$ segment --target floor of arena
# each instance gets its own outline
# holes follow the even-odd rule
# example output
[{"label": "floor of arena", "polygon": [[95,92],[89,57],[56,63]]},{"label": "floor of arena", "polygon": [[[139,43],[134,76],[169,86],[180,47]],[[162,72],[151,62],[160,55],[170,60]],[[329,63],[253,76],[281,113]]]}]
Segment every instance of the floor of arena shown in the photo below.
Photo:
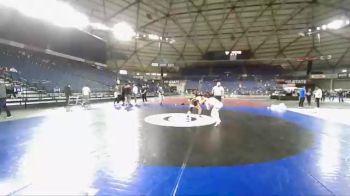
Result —
[{"label": "floor of arena", "polygon": [[308,108],[296,109],[297,102],[285,102],[289,109],[285,111],[275,111],[268,109],[269,104],[278,102],[262,99],[227,99],[220,114],[222,122],[217,128],[206,110],[201,118],[196,115],[186,116],[188,106],[181,104],[187,101],[183,98],[167,98],[162,106],[156,103],[142,104],[127,108],[113,107],[113,103],[93,104],[89,110],[74,106],[69,113],[63,108],[55,108],[20,111],[13,111],[14,117],[10,119],[0,119],[0,195],[14,194],[19,195],[184,195],[201,195],[224,194],[251,195],[348,195],[350,191],[350,141],[349,104],[324,103],[320,109]]}]

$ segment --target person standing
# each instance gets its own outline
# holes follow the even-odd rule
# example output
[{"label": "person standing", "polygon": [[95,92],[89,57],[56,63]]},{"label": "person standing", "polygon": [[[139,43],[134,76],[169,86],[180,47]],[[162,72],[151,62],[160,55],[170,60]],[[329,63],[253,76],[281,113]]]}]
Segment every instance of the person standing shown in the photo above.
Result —
[{"label": "person standing", "polygon": [[66,100],[66,106],[68,106],[69,102],[70,96],[72,96],[71,88],[70,84],[69,84],[65,86],[64,89],[65,96]]},{"label": "person standing", "polygon": [[312,106],[311,105],[312,91],[311,88],[309,88],[306,94],[306,95],[308,106]]},{"label": "person standing", "polygon": [[220,82],[217,82],[217,85],[212,88],[212,93],[216,99],[220,101],[221,102],[223,101],[224,95],[224,88],[222,87]]},{"label": "person standing", "polygon": [[124,84],[120,87],[121,89],[121,97],[123,102],[122,106],[125,106],[125,99],[126,101],[125,96],[126,98],[125,93],[125,88],[126,84]]},{"label": "person standing", "polygon": [[116,101],[118,105],[120,101],[123,101],[124,102],[122,95],[122,89],[121,85],[117,84],[116,85],[114,91],[114,98],[115,96],[114,103],[115,106]]},{"label": "person standing", "polygon": [[344,101],[344,94],[342,89],[339,89],[338,94],[339,103],[343,103]]},{"label": "person standing", "polygon": [[317,87],[315,92],[315,96],[317,107],[318,109],[320,106],[320,101],[322,98],[322,90],[321,89]]},{"label": "person standing", "polygon": [[131,104],[131,103],[132,87],[129,81],[124,87],[125,98],[126,100],[127,106],[130,106]]},{"label": "person standing", "polygon": [[304,105],[305,98],[306,92],[305,91],[305,87],[303,87],[299,89],[299,108],[302,108]]},{"label": "person standing", "polygon": [[163,103],[164,97],[164,91],[161,85],[158,85],[158,87],[157,91],[159,99],[160,105],[164,104]]},{"label": "person standing", "polygon": [[137,98],[139,91],[138,86],[135,84],[134,83],[132,91],[135,104],[137,104]]},{"label": "person standing", "polygon": [[325,102],[327,91],[328,90],[326,90],[322,92],[322,102]]},{"label": "person standing", "polygon": [[85,107],[89,104],[89,100],[91,95],[91,91],[89,87],[87,86],[89,85],[85,85],[82,89],[82,97],[83,95],[82,103],[83,107]]},{"label": "person standing", "polygon": [[334,101],[334,99],[336,95],[336,92],[333,90],[331,90],[330,93],[329,101],[335,102]]},{"label": "person standing", "polygon": [[0,116],[3,108],[6,112],[8,118],[11,117],[11,113],[7,106],[6,99],[7,99],[6,86],[4,81],[2,80],[0,80]]},{"label": "person standing", "polygon": [[143,102],[147,102],[147,86],[145,85],[143,85],[141,89],[142,100]]}]

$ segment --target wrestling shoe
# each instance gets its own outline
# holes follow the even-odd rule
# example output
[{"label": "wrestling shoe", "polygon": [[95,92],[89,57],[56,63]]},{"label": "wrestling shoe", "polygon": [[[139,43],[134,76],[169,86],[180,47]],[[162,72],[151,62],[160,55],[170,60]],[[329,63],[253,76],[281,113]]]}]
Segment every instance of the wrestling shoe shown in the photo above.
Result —
[{"label": "wrestling shoe", "polygon": [[214,126],[216,127],[221,124],[221,121],[217,122],[216,122]]}]

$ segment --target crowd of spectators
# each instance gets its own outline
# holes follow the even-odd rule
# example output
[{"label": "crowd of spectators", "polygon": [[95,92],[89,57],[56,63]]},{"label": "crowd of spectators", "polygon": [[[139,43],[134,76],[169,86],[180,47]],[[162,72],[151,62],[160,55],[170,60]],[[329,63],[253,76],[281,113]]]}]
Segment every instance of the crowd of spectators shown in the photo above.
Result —
[{"label": "crowd of spectators", "polygon": [[256,78],[242,79],[236,79],[232,77],[232,78],[228,79],[230,80],[219,78],[212,80],[200,79],[202,80],[188,80],[186,85],[186,89],[189,90],[193,90],[195,89],[203,92],[208,91],[210,91],[213,86],[215,86],[215,85],[217,81],[221,81],[222,85],[223,86],[225,90],[225,94],[230,95],[268,95],[277,88],[277,86],[274,80],[270,79],[260,79]]}]

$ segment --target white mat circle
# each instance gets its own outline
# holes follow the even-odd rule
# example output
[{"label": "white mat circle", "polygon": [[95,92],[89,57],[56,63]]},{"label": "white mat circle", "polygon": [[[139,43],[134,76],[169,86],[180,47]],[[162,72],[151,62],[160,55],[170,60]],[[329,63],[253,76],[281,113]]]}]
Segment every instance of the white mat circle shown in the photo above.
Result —
[{"label": "white mat circle", "polygon": [[189,117],[184,113],[166,113],[164,114],[159,114],[147,116],[144,120],[148,123],[150,124],[169,127],[197,127],[210,125],[215,123],[215,121],[212,117],[204,115],[198,116],[200,115],[194,114],[190,114]]}]

